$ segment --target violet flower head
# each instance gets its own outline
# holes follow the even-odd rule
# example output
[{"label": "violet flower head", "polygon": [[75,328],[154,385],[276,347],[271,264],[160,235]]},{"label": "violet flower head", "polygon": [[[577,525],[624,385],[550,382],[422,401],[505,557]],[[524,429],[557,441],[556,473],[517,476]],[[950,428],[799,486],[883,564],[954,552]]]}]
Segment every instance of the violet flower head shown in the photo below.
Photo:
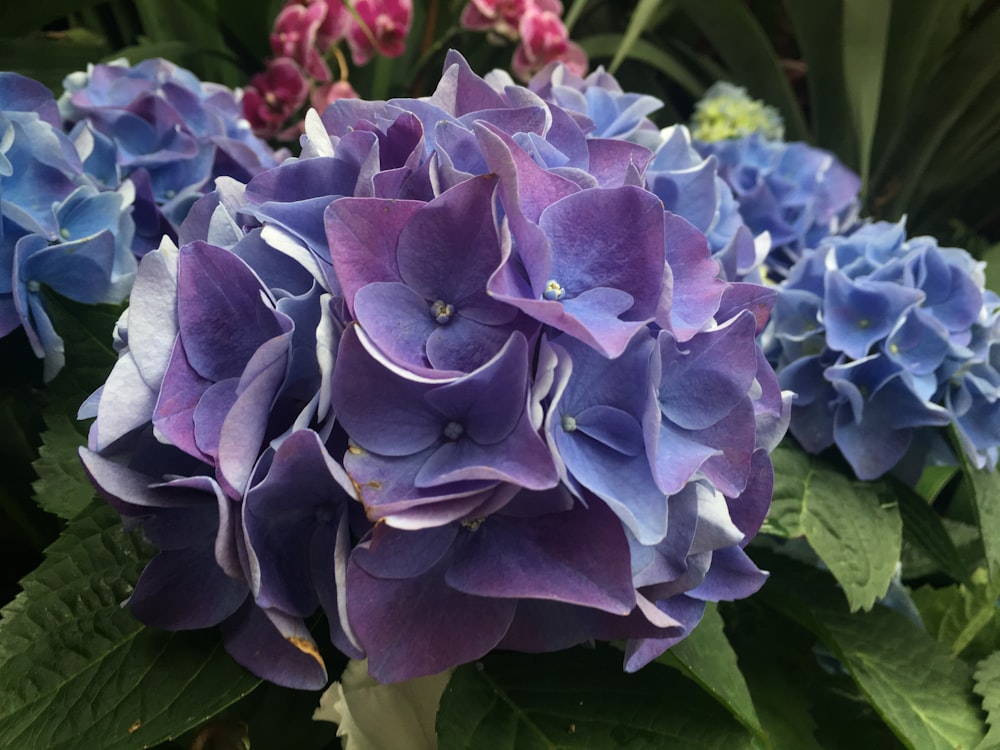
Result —
[{"label": "violet flower head", "polygon": [[[593,133],[592,120],[524,87],[480,78],[454,52],[432,97],[375,102],[341,98],[306,120],[302,155],[241,183],[227,178],[194,206],[179,232],[180,249],[169,244],[143,258],[129,312],[119,324],[120,358],[108,381],[83,412],[97,416],[83,460],[104,495],[161,550],[133,597],[140,617],[167,628],[220,625],[230,654],[268,679],[307,688],[326,678],[302,620],[323,609],[334,645],[351,656],[365,656],[376,679],[398,682],[476,659],[497,646],[539,653],[597,639],[627,640],[625,669],[636,670],[692,631],[707,602],[749,596],[766,579],[742,550],[765,516],[773,482],[768,455],[787,427],[789,403],[756,340],[776,295],[762,286],[723,280],[704,231],[667,209],[643,178],[653,152],[624,138]],[[197,611],[209,596],[225,603],[201,614],[178,601],[169,578],[180,565],[206,568],[206,589],[191,600]],[[197,528],[184,541],[159,531],[168,514],[176,529]]]},{"label": "violet flower head", "polygon": [[213,180],[223,175],[244,181],[278,162],[274,152],[252,133],[236,93],[221,85],[200,82],[192,73],[162,59],[150,59],[130,67],[122,61],[90,66],[86,72],[73,73],[64,80],[65,92],[58,102],[63,119],[73,128],[69,136],[89,153],[84,163],[88,170],[104,175],[106,187],[117,188],[120,180],[130,179],[136,187],[135,212],[140,218],[133,248],[138,256],[157,246],[164,233],[176,239],[176,231],[194,200],[213,188]]},{"label": "violet flower head", "polygon": [[906,238],[904,219],[897,224],[878,222],[865,225],[849,236],[829,238],[790,269],[788,279],[778,288],[778,299],[765,336],[767,354],[776,367],[781,385],[798,393],[792,409],[791,432],[808,451],[817,452],[835,444],[862,479],[873,479],[893,469],[914,482],[930,454],[949,455],[938,428],[953,424],[969,459],[979,467],[995,465],[1000,444],[1000,414],[997,410],[998,376],[993,350],[996,340],[997,298],[983,288],[982,268],[963,250],[941,247],[930,237]]}]

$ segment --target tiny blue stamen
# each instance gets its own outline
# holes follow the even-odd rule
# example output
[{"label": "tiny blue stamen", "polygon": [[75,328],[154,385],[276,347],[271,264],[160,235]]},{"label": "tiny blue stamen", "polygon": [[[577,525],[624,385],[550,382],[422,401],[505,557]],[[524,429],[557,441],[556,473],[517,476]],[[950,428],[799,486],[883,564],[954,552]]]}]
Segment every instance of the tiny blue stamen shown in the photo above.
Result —
[{"label": "tiny blue stamen", "polygon": [[570,415],[563,415],[561,419],[561,425],[564,431],[569,432],[575,431],[577,427],[576,421],[574,417]]},{"label": "tiny blue stamen", "polygon": [[542,295],[544,299],[552,301],[561,300],[565,295],[565,290],[556,280],[549,280],[546,285]]},{"label": "tiny blue stamen", "polygon": [[446,303],[442,300],[437,300],[430,307],[431,316],[438,324],[443,325],[448,323],[454,313],[454,307]]},{"label": "tiny blue stamen", "polygon": [[454,441],[458,440],[464,434],[464,428],[459,422],[451,421],[444,429],[444,434],[447,439]]}]

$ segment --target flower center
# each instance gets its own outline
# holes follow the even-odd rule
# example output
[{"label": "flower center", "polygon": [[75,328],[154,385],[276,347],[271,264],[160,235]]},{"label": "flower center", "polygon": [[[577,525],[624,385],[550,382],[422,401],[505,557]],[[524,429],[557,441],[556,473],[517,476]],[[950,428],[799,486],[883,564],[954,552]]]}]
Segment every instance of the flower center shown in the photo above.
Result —
[{"label": "flower center", "polygon": [[443,325],[449,323],[454,312],[454,307],[446,303],[442,300],[437,300],[431,305],[430,312],[431,316],[438,324]]},{"label": "flower center", "polygon": [[569,432],[575,431],[577,428],[576,419],[572,416],[567,414],[562,416],[561,421],[561,425],[564,431]]},{"label": "flower center", "polygon": [[464,428],[459,422],[452,421],[447,424],[444,429],[444,434],[446,438],[452,441],[457,441],[464,433]]},{"label": "flower center", "polygon": [[546,284],[542,295],[545,300],[555,301],[560,300],[565,296],[565,290],[556,280],[549,280]]},{"label": "flower center", "polygon": [[65,240],[69,240],[71,235],[69,228],[63,227],[59,233],[61,237]]},{"label": "flower center", "polygon": [[40,291],[41,287],[40,283],[35,280],[30,280],[26,282],[26,288],[29,293],[37,293]]},{"label": "flower center", "polygon": [[460,522],[462,526],[471,532],[475,532],[482,525],[485,520],[485,516],[473,519],[469,519]]}]

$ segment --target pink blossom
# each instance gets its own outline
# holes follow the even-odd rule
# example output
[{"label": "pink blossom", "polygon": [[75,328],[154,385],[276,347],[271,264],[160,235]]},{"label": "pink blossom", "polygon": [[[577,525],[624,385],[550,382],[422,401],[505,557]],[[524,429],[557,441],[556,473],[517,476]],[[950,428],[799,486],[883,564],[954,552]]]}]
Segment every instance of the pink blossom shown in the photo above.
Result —
[{"label": "pink blossom", "polygon": [[306,101],[309,91],[309,86],[299,65],[292,59],[285,57],[270,60],[265,71],[252,77],[249,85],[244,91],[242,104],[245,117],[259,136],[269,138],[278,134],[282,126],[299,108]]},{"label": "pink blossom", "polygon": [[348,81],[338,81],[315,86],[310,96],[310,105],[320,113],[324,112],[327,107],[336,100],[348,98],[360,98]]},{"label": "pink blossom", "polygon": [[355,0],[354,8],[367,29],[355,22],[348,31],[347,38],[355,64],[362,65],[368,62],[375,53],[387,57],[396,57],[402,54],[405,48],[405,39],[409,32],[413,14],[412,0]]},{"label": "pink blossom", "polygon": [[556,61],[562,62],[574,73],[581,76],[586,74],[588,63],[586,53],[575,43],[569,40],[567,29],[556,12],[529,7],[520,19],[519,28],[521,42],[515,50],[512,62],[512,67],[516,75],[526,81],[547,64]]},{"label": "pink blossom", "polygon": [[327,15],[327,7],[325,2],[315,2],[307,6],[295,3],[288,4],[280,12],[275,21],[270,39],[272,51],[276,57],[285,57],[294,60],[312,77],[321,81],[329,81],[332,76],[317,46],[317,37],[319,29]]},{"label": "pink blossom", "polygon": [[519,37],[519,24],[524,14],[530,9],[541,11],[550,11],[558,15],[562,15],[562,6],[559,0],[470,0],[463,10],[460,19],[460,24],[463,28],[479,31],[492,31],[515,42]]}]

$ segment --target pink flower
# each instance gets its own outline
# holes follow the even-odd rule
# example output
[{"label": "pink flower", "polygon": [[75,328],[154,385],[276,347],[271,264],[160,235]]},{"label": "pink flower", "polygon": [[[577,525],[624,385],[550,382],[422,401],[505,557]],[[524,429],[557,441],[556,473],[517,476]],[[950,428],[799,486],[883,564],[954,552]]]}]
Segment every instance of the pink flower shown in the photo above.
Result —
[{"label": "pink flower", "polygon": [[547,64],[556,61],[562,62],[574,73],[581,76],[585,75],[588,67],[587,55],[577,44],[569,40],[567,30],[557,13],[550,10],[542,10],[537,7],[529,7],[520,19],[519,28],[521,42],[515,50],[512,62],[512,67],[516,75],[525,81]]},{"label": "pink flower", "polygon": [[322,114],[328,106],[336,100],[348,98],[360,98],[348,81],[336,81],[336,82],[323,84],[315,87],[310,96],[310,103],[312,107]]},{"label": "pink flower", "polygon": [[355,0],[354,8],[366,27],[353,23],[347,33],[347,39],[355,64],[362,65],[368,62],[375,53],[387,57],[396,57],[402,54],[405,48],[405,40],[410,28],[413,13],[412,0]]},{"label": "pink flower", "polygon": [[559,16],[563,13],[560,0],[470,0],[463,10],[460,19],[460,24],[463,28],[479,31],[491,31],[514,41],[519,39],[519,27],[521,19],[530,8],[539,11],[550,11]]},{"label": "pink flower", "polygon": [[284,124],[299,108],[305,102],[309,92],[309,86],[299,65],[293,60],[287,57],[270,60],[265,71],[252,77],[249,86],[244,90],[242,103],[244,115],[258,136],[268,138],[273,137],[278,134]]},{"label": "pink flower", "polygon": [[329,81],[331,77],[330,71],[317,47],[319,30],[327,15],[327,6],[325,2],[315,2],[307,6],[295,3],[287,4],[280,12],[275,21],[272,33],[270,37],[272,52],[277,57],[285,57],[294,60],[312,77],[321,81]]}]

